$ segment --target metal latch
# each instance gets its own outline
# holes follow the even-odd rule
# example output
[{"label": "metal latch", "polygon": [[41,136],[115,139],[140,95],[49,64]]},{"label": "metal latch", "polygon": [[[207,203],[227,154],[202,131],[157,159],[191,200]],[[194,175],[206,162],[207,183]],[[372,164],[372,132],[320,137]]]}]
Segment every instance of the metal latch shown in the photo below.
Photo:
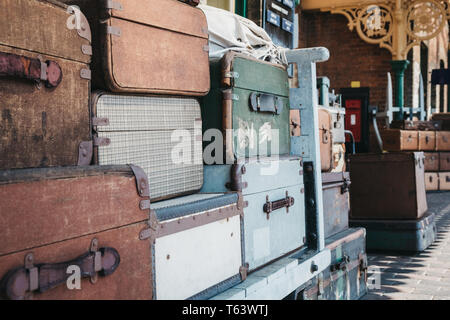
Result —
[{"label": "metal latch", "polygon": [[107,34],[115,35],[116,36],[120,37],[121,35],[121,29],[117,27],[109,26],[107,26]]},{"label": "metal latch", "polygon": [[29,275],[29,285],[28,296],[25,298],[31,298],[31,292],[35,291],[39,289],[39,272],[38,268],[34,266],[34,254],[32,253],[28,253],[25,257],[24,265]]},{"label": "metal latch", "polygon": [[347,265],[350,261],[349,257],[345,255],[344,255],[341,261],[337,263],[330,266],[330,270],[331,272],[340,271],[338,270],[346,271]]},{"label": "metal latch", "polygon": [[238,79],[239,77],[239,73],[237,72],[226,72],[224,75],[225,78],[231,78]]}]

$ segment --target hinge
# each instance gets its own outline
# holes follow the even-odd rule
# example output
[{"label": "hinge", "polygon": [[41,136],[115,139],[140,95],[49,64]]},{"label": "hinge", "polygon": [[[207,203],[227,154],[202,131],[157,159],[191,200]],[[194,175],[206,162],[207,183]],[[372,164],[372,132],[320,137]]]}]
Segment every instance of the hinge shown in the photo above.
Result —
[{"label": "hinge", "polygon": [[116,36],[120,37],[121,35],[121,29],[119,27],[107,26],[107,34],[115,35]]},{"label": "hinge", "polygon": [[80,76],[82,79],[91,80],[91,70],[89,69],[81,69],[80,74]]},{"label": "hinge", "polygon": [[226,72],[224,75],[225,78],[229,78],[238,79],[239,77],[239,73],[237,72]]},{"label": "hinge", "polygon": [[206,46],[203,46],[203,51],[208,52],[209,54],[210,48],[208,45],[204,45]]},{"label": "hinge", "polygon": [[106,9],[123,10],[121,3],[111,0],[106,0],[105,3],[105,7]]},{"label": "hinge", "polygon": [[92,159],[93,153],[93,142],[91,141],[84,141],[80,143],[79,148],[78,161],[77,165],[80,166],[86,166],[90,165]]},{"label": "hinge", "polygon": [[94,146],[100,147],[109,146],[111,144],[111,140],[109,138],[105,138],[95,137],[94,140]]},{"label": "hinge", "polygon": [[92,47],[91,45],[82,45],[82,50],[83,54],[87,55],[91,55],[93,54]]},{"label": "hinge", "polygon": [[154,241],[158,230],[159,224],[154,210],[150,210],[150,217],[147,223],[148,227],[140,231],[139,235],[139,239],[142,241],[150,239],[153,244]]},{"label": "hinge", "polygon": [[235,94],[233,94],[231,90],[223,91],[223,99],[226,100],[230,100],[239,101],[239,95]]},{"label": "hinge", "polygon": [[109,119],[108,118],[104,118],[94,117],[92,119],[92,125],[95,126],[106,126],[110,125]]}]

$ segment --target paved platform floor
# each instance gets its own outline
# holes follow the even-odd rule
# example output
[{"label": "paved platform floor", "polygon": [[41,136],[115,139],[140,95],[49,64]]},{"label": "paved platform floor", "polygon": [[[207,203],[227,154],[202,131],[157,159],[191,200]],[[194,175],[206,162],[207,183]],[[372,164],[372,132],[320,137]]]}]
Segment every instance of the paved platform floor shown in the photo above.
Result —
[{"label": "paved platform floor", "polygon": [[[438,234],[436,242],[424,252],[408,256],[391,254],[391,255],[378,254],[374,255],[369,254],[369,283],[374,285],[362,300],[450,300],[450,192],[445,193],[431,193],[427,195],[429,210],[436,214],[436,222]],[[376,285],[377,278],[379,285]]]}]

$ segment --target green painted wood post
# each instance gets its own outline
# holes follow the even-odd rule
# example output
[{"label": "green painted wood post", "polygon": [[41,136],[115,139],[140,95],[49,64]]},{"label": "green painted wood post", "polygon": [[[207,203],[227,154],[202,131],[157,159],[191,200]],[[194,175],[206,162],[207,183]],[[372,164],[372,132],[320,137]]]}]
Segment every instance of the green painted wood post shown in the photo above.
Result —
[{"label": "green painted wood post", "polygon": [[235,0],[235,13],[243,17],[247,17],[247,0]]},{"label": "green painted wood post", "polygon": [[410,63],[408,60],[395,60],[391,62],[392,69],[395,75],[395,107],[399,107],[399,111],[395,115],[395,120],[404,120],[404,78],[405,72],[407,68]]}]

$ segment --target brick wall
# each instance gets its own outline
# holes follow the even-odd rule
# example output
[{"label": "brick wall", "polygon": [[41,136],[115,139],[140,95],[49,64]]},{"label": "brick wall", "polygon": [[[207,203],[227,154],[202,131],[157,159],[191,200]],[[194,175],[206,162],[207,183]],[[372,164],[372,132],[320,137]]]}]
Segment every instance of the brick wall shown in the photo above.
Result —
[{"label": "brick wall", "polygon": [[370,105],[377,105],[384,110],[386,95],[387,78],[386,73],[391,71],[391,67],[390,62],[392,57],[389,51],[381,48],[377,45],[368,44],[361,40],[355,31],[350,31],[347,26],[348,20],[342,15],[317,12],[300,12],[300,21],[299,44],[301,48],[307,47],[324,46],[330,50],[331,56],[330,61],[317,64],[318,76],[326,76],[330,78],[331,82],[331,87],[337,91],[341,88],[350,87],[351,81],[360,81],[362,87],[370,87]]}]

